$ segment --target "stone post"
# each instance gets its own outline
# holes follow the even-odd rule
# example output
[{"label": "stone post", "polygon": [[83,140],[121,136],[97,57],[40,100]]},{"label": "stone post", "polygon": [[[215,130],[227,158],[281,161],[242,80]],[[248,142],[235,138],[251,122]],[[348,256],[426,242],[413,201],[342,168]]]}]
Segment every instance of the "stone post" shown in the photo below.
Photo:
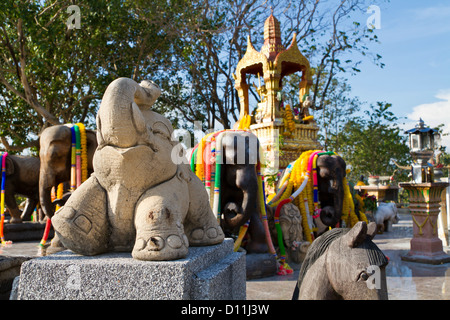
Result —
[{"label": "stone post", "polygon": [[442,241],[438,236],[438,216],[440,212],[441,193],[449,184],[445,182],[415,183],[399,183],[399,186],[403,188],[408,192],[410,203],[410,209],[413,221],[413,237],[411,241],[411,249],[407,254],[401,257],[404,261],[418,262],[432,264],[440,264],[450,262],[450,256],[443,251]]}]

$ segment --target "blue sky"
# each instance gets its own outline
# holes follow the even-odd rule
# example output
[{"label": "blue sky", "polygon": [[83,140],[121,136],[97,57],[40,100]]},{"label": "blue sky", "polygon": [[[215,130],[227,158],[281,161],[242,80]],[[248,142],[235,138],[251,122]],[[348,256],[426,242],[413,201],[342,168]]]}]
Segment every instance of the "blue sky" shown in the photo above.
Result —
[{"label": "blue sky", "polygon": [[[381,28],[375,31],[380,40],[380,44],[375,44],[369,47],[382,56],[385,67],[381,69],[368,60],[361,65],[362,73],[349,78],[349,83],[352,88],[352,94],[369,103],[374,103],[378,101],[385,101],[393,104],[392,111],[399,117],[404,117],[405,129],[412,128],[420,117],[430,126],[436,126],[442,123],[446,124],[444,131],[450,133],[450,0],[419,1],[391,0],[390,2],[373,0],[373,4],[380,7]],[[450,152],[450,136],[443,138],[442,144],[447,147],[447,152]],[[361,19],[369,18],[369,13]]]}]

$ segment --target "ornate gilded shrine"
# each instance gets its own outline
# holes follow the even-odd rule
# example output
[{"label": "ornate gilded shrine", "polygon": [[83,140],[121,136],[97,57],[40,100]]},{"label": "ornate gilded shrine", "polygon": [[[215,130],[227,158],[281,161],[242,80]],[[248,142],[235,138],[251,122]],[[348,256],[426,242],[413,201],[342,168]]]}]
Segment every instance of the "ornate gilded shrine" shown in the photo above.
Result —
[{"label": "ornate gilded shrine", "polygon": [[[251,118],[250,130],[257,135],[269,161],[273,162],[271,166],[281,169],[285,168],[289,163],[296,160],[303,151],[320,148],[317,138],[318,127],[309,112],[310,102],[308,92],[312,81],[309,61],[303,56],[298,47],[295,34],[287,50],[282,44],[279,21],[271,14],[264,23],[264,43],[259,53],[252,44],[249,36],[245,55],[238,63],[234,77],[235,81],[235,87],[238,93],[240,101],[240,120],[238,124],[242,129],[241,122]],[[283,77],[296,73],[301,71],[301,80],[299,86],[300,111],[296,121],[294,121],[291,106],[285,105],[282,98]],[[248,75],[258,76],[258,87],[254,85],[260,97],[256,110],[250,114],[249,107],[249,85],[246,79]],[[278,151],[279,135],[283,136]],[[261,75],[264,82],[261,86]]]}]

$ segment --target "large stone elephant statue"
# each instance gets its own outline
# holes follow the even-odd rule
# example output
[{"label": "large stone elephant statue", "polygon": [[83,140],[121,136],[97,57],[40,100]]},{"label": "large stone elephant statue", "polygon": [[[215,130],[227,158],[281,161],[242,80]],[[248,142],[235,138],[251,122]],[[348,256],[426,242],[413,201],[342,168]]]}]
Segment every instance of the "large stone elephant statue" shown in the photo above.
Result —
[{"label": "large stone elephant statue", "polygon": [[[347,222],[352,213],[347,210],[352,210],[349,204],[348,193],[348,186],[344,186],[346,173],[346,162],[335,153],[316,150],[310,150],[302,153],[299,158],[285,169],[278,183],[276,194],[270,196],[268,206],[271,219],[280,221],[277,233],[283,234],[277,239],[278,245],[286,248],[289,256],[294,257],[293,261],[297,263],[304,257],[303,250],[297,251],[297,246],[300,242],[305,245],[314,241],[315,238],[330,228],[341,226],[342,217]],[[294,211],[282,218],[284,207],[292,203],[299,209]],[[347,214],[343,217],[344,203]],[[293,223],[287,223],[286,218]]]},{"label": "large stone elephant statue", "polygon": [[94,172],[71,196],[65,204],[51,220],[56,233],[65,247],[83,255],[93,255],[111,251],[131,251],[134,258],[141,260],[171,260],[186,257],[189,245],[211,245],[221,243],[225,236],[209,205],[208,196],[203,185],[186,164],[176,164],[171,158],[172,148],[178,143],[171,140],[173,129],[171,124],[166,118],[150,109],[162,90],[151,81],[144,81],[139,84],[129,78],[120,78],[110,83],[105,92],[97,116],[97,135],[98,145],[93,160]]},{"label": "large stone elephant statue", "polygon": [[[5,171],[5,205],[8,209],[11,216],[10,223],[20,223],[23,221],[29,221],[32,213],[39,201],[39,172],[40,162],[38,157],[10,155],[6,156]],[[22,213],[19,209],[15,197],[17,193],[27,198],[26,204]]]},{"label": "large stone elephant statue", "polygon": [[[55,211],[55,207],[51,200],[51,191],[52,187],[56,187],[63,182],[70,181],[71,175],[71,158],[72,136],[70,125],[56,125],[47,128],[40,134],[40,150],[39,154],[40,160],[39,191],[40,204],[44,214],[51,219]],[[86,130],[88,170],[88,174],[93,173],[93,167],[92,162],[94,153],[97,146],[96,132],[91,130]]]},{"label": "large stone elephant statue", "polygon": [[250,132],[240,131],[230,131],[223,137],[222,144],[223,162],[221,175],[222,179],[221,184],[222,225],[225,232],[236,233],[240,227],[249,221],[248,232],[249,236],[249,240],[245,248],[248,253],[264,253],[269,251],[266,235],[260,215],[261,211],[261,204],[260,193],[258,187],[257,166],[257,162],[259,158],[259,142],[257,136]]},{"label": "large stone elephant statue", "polygon": [[[259,141],[256,135],[249,131],[241,130],[223,130],[207,134],[191,153],[191,168],[204,183],[206,190],[210,190],[211,197],[210,204],[220,220],[222,228],[227,236],[233,237],[239,234],[240,228],[248,225],[246,232],[245,250],[249,253],[266,253],[269,249],[267,243],[266,231],[260,216],[262,203],[261,199],[262,193],[258,184]],[[240,240],[235,240],[237,244],[241,245]]]}]

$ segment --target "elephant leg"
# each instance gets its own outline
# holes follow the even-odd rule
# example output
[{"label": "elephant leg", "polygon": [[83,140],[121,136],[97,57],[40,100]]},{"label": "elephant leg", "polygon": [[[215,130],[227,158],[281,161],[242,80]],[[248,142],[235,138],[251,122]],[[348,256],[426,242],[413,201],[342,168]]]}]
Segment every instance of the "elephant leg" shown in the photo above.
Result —
[{"label": "elephant leg", "polygon": [[[254,215],[250,217],[250,222],[248,228],[249,241],[245,247],[246,251],[250,253],[264,253],[268,251],[267,240],[266,240],[264,227],[261,220],[258,216]],[[224,206],[223,211],[224,215],[231,217],[238,215],[243,209],[233,202],[229,202]],[[231,232],[231,230],[226,230],[227,232]]]},{"label": "elephant leg", "polygon": [[135,214],[136,239],[132,254],[133,258],[140,260],[150,261],[157,260],[172,260],[186,257],[188,253],[189,242],[184,232],[183,219],[187,212],[189,201],[186,189],[186,182],[182,186],[179,180],[175,177],[168,181],[146,191],[137,202]]},{"label": "elephant leg", "polygon": [[250,220],[249,229],[248,227],[248,232],[250,236],[250,240],[246,247],[247,252],[252,253],[265,253],[269,250],[267,245],[267,241],[263,224],[260,217],[256,215],[253,215]]},{"label": "elephant leg", "polygon": [[39,201],[37,198],[27,198],[25,206],[21,216],[22,221],[31,221],[31,216]]},{"label": "elephant leg", "polygon": [[189,199],[190,202],[188,211],[184,225],[186,234],[188,237],[190,245],[195,246],[202,246],[218,244],[222,242],[225,237],[222,229],[220,226],[218,221],[211,208],[208,195],[205,191],[205,188],[202,182],[189,170],[190,179],[188,179]]},{"label": "elephant leg", "polygon": [[14,194],[5,194],[5,204],[11,216],[10,223],[21,223],[22,219],[20,218],[21,212],[18,207],[15,199]]},{"label": "elephant leg", "polygon": [[107,202],[106,192],[100,185],[93,174],[89,179],[84,182],[80,187],[76,189],[64,206],[52,217],[52,223],[56,234],[63,246],[77,253],[84,255],[94,255],[106,252],[108,250],[109,230],[109,225],[107,219],[106,201]]}]

